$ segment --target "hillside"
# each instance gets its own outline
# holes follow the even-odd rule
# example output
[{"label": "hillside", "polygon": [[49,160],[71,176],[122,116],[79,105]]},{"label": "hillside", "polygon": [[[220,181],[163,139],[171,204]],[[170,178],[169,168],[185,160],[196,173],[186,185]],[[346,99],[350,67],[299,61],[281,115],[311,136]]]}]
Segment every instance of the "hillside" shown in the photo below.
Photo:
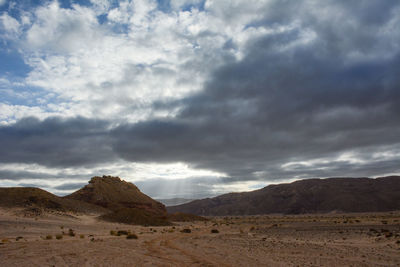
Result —
[{"label": "hillside", "polygon": [[118,177],[106,176],[100,177],[93,177],[85,187],[63,198],[89,203],[100,206],[110,210],[110,212],[101,216],[100,219],[113,222],[117,222],[130,224],[153,225],[169,225],[170,223],[167,217],[167,212],[165,206],[144,194],[133,184],[122,180]]},{"label": "hillside", "polygon": [[152,213],[162,215],[166,213],[166,209],[164,205],[144,194],[133,184],[122,180],[118,177],[106,176],[101,177],[94,177],[90,180],[88,185],[85,186],[81,189],[71,194],[64,197],[66,199],[70,199],[82,201],[100,206],[114,211],[123,208],[132,208],[145,210]]},{"label": "hillside", "polygon": [[400,176],[391,176],[374,179],[366,178],[342,178],[314,179],[302,180],[287,184],[270,185],[264,188],[250,192],[225,194],[217,197],[193,201],[182,205],[167,207],[169,213],[180,212],[190,213],[198,215],[248,215],[282,213],[287,214],[321,213],[336,212],[370,212],[400,210]]},{"label": "hillside", "polygon": [[9,208],[14,207],[20,207],[29,209],[44,210],[51,210],[63,212],[71,211],[73,212],[96,213],[104,213],[108,211],[100,206],[93,205],[89,203],[81,202],[76,200],[70,199],[64,199],[50,193],[44,190],[38,188],[26,187],[12,187],[10,188],[0,188],[0,206]]}]

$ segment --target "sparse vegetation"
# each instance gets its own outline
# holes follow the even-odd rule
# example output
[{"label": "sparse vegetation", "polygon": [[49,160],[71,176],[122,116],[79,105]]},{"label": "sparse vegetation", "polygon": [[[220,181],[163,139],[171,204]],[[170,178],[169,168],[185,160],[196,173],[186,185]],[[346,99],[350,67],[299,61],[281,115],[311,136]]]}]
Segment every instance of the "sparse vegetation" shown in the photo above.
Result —
[{"label": "sparse vegetation", "polygon": [[80,234],[80,238],[82,239],[86,237],[85,236],[84,234]]},{"label": "sparse vegetation", "polygon": [[110,230],[110,235],[116,236],[117,235],[116,231],[112,230]]},{"label": "sparse vegetation", "polygon": [[46,235],[45,239],[47,240],[51,240],[53,238],[52,235]]},{"label": "sparse vegetation", "polygon": [[23,239],[23,237],[22,236],[18,236],[18,238],[17,236],[15,240],[18,241],[21,239]]},{"label": "sparse vegetation", "polygon": [[55,236],[57,240],[59,240],[63,238],[63,235],[62,234],[58,234]]},{"label": "sparse vegetation", "polygon": [[191,229],[187,228],[183,229],[179,232],[186,233],[191,233],[192,232]]},{"label": "sparse vegetation", "polygon": [[219,233],[219,230],[215,229],[213,229],[212,228],[211,233]]}]

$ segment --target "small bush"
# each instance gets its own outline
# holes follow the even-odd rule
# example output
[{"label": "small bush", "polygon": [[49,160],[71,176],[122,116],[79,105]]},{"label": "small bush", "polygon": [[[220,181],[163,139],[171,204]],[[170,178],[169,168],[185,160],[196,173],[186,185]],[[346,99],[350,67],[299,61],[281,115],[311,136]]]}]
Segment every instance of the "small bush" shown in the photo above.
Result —
[{"label": "small bush", "polygon": [[123,235],[127,235],[130,233],[128,231],[124,230],[118,230],[117,235],[119,236]]},{"label": "small bush", "polygon": [[85,236],[82,234],[80,234],[80,238],[83,239]]},{"label": "small bush", "polygon": [[110,235],[114,235],[113,236],[117,235],[116,231],[112,230],[110,231]]},{"label": "small bush", "polygon": [[62,234],[58,234],[55,236],[57,240],[59,240],[63,238],[63,235]]},{"label": "small bush", "polygon": [[392,237],[393,235],[394,234],[390,232],[386,232],[388,233],[385,233],[385,237],[388,238]]},{"label": "small bush", "polygon": [[191,229],[186,228],[180,231],[183,233],[191,233]]},{"label": "small bush", "polygon": [[69,229],[68,235],[73,237],[74,235],[75,237],[75,234],[73,230],[71,229]]},{"label": "small bush", "polygon": [[53,238],[52,235],[48,235],[44,238],[47,240],[51,240]]},{"label": "small bush", "polygon": [[17,238],[16,236],[16,241],[20,241],[18,240],[22,239],[24,238],[22,236],[18,236]]},{"label": "small bush", "polygon": [[6,243],[10,241],[6,238],[4,239],[2,239],[1,242],[4,243]]},{"label": "small bush", "polygon": [[213,229],[212,228],[211,233],[219,233],[219,230],[215,229]]},{"label": "small bush", "polygon": [[138,239],[138,236],[136,234],[132,233],[131,233],[127,235],[126,238],[127,239]]}]

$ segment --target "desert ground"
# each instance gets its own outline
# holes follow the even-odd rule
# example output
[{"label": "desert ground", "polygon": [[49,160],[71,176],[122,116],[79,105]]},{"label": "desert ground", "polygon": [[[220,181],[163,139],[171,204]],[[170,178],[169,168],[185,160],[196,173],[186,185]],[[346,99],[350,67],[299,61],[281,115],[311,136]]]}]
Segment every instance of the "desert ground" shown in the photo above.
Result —
[{"label": "desert ground", "polygon": [[[400,212],[359,214],[294,215],[288,216],[283,215],[234,217],[213,217],[207,222],[182,222],[172,226],[144,227],[98,221],[95,215],[89,215],[54,213],[38,213],[15,209],[0,209],[0,266],[7,266],[400,266]],[[130,231],[132,239],[127,239],[125,231]]]}]

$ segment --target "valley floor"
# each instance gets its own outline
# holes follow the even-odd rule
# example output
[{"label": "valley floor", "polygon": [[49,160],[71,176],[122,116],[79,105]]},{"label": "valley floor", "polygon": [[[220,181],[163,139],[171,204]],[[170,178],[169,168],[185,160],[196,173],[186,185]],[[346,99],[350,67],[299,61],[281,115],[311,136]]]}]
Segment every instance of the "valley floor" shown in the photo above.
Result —
[{"label": "valley floor", "polygon": [[[28,215],[16,210],[0,209],[0,266],[400,266],[400,212],[359,214],[302,215],[294,216],[258,216],[210,218],[208,222],[192,222],[178,223],[174,226],[156,227],[134,226],[96,221],[95,215],[57,214]],[[126,239],[125,235],[117,236],[111,235],[109,231],[128,230],[137,235],[139,239]],[[190,233],[180,232],[184,229],[190,229]],[[69,236],[70,228],[76,236]],[[210,233],[214,229],[219,233]]]}]

